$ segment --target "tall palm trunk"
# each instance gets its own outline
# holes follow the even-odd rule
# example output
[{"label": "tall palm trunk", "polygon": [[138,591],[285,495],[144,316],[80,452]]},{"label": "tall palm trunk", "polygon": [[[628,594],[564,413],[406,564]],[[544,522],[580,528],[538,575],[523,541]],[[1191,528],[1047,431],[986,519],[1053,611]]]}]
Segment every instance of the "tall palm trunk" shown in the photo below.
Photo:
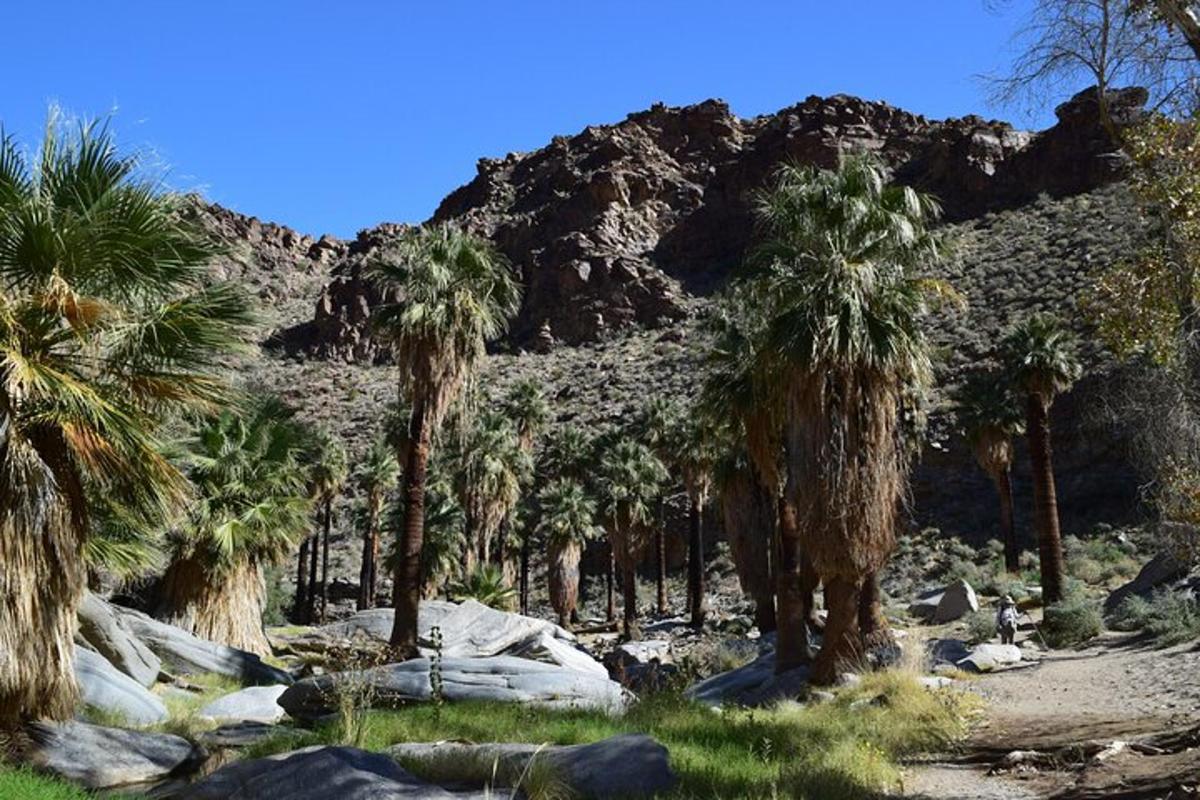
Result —
[{"label": "tall palm trunk", "polygon": [[320,541],[320,533],[314,533],[311,542],[307,597],[304,624],[311,624],[315,621],[316,602],[318,591],[318,572]]},{"label": "tall palm trunk", "polygon": [[559,544],[552,543],[549,550],[550,572],[549,578],[551,603],[556,612],[559,626],[569,630],[572,626],[572,614],[576,610],[580,575],[579,566],[581,555],[580,544],[574,540]]},{"label": "tall palm trunk", "polygon": [[1027,426],[1032,473],[1035,514],[1038,530],[1039,548],[1043,602],[1048,605],[1062,600],[1065,570],[1057,503],[1055,480],[1053,472],[1048,403],[1032,392],[1027,401]]},{"label": "tall palm trunk", "polygon": [[691,492],[689,502],[689,604],[691,616],[691,625],[698,628],[703,626],[705,617],[704,596],[703,510],[704,498],[701,492]]},{"label": "tall palm trunk", "polygon": [[886,618],[883,613],[881,591],[878,572],[869,575],[864,579],[859,599],[858,624],[860,633],[864,646],[869,649],[884,647],[894,643]]},{"label": "tall palm trunk", "polygon": [[407,460],[404,476],[405,484],[406,514],[395,575],[394,599],[395,617],[390,643],[400,659],[407,659],[417,657],[418,613],[422,586],[421,555],[423,549],[425,490],[430,443],[425,397],[416,397],[410,420]]},{"label": "tall palm trunk", "polygon": [[809,639],[808,619],[811,610],[805,602],[805,586],[801,538],[798,528],[798,516],[790,492],[785,491],[779,505],[780,558],[777,571],[776,650],[776,673],[782,673],[811,662],[812,654]]},{"label": "tall palm trunk", "polygon": [[307,606],[307,580],[306,580],[311,537],[305,537],[300,546],[297,562],[297,570],[296,587],[292,617],[298,623],[306,623],[305,615]]},{"label": "tall palm trunk", "polygon": [[828,613],[822,646],[812,664],[812,682],[819,685],[832,684],[836,679],[839,671],[860,663],[862,659],[862,638],[859,626],[860,600],[863,584],[841,575],[825,580],[825,594]]},{"label": "tall palm trunk", "polygon": [[369,493],[367,504],[367,518],[364,536],[357,605],[359,611],[374,607],[376,591],[376,565],[378,557],[379,541],[378,521],[382,508],[382,496],[378,490],[372,489]]},{"label": "tall palm trunk", "polygon": [[621,577],[623,602],[623,635],[628,640],[640,639],[640,629],[637,622],[639,615],[637,603],[637,585],[636,566],[630,559],[622,560],[621,569],[622,573]]},{"label": "tall palm trunk", "polygon": [[665,504],[660,500],[658,504],[658,517],[654,537],[656,557],[656,610],[661,615],[665,615],[668,610],[668,604],[666,578],[667,571],[666,558],[665,513]]},{"label": "tall palm trunk", "polygon": [[613,545],[610,540],[608,548],[606,571],[606,621],[610,622],[614,621],[616,616],[614,584],[615,580],[615,553]]},{"label": "tall palm trunk", "polygon": [[[520,551],[519,592],[521,614],[529,615],[529,586],[531,551],[530,537],[528,532],[523,539]],[[576,593],[578,581],[578,567],[576,567]]]},{"label": "tall palm trunk", "polygon": [[993,477],[999,500],[1002,541],[1004,545],[1005,565],[1007,571],[1014,574],[1019,572],[1019,551],[1014,522],[1012,489],[1011,480],[1011,471],[1008,467],[997,471]]},{"label": "tall palm trunk", "polygon": [[321,598],[320,619],[322,623],[327,622],[330,543],[332,516],[332,496],[325,498],[324,510],[321,581],[320,594]]},{"label": "tall palm trunk", "polygon": [[30,718],[67,719],[75,713],[79,699],[73,667],[76,614],[84,583],[82,544],[70,522],[70,515],[56,503],[41,519],[27,521],[37,524],[37,530],[28,529],[23,518],[10,508],[0,508],[0,733]]},{"label": "tall palm trunk", "polygon": [[262,618],[266,597],[264,578],[260,567],[254,563],[240,563],[229,569],[214,573],[207,568],[202,559],[188,558],[174,561],[163,576],[160,601],[156,616],[201,638],[264,656],[271,655],[270,645],[263,630]]}]

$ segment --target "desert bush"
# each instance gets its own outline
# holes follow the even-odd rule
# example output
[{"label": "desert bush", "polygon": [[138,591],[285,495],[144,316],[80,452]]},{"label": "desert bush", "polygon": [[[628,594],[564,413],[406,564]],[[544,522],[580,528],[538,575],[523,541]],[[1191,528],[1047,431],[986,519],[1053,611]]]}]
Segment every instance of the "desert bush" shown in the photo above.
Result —
[{"label": "desert bush", "polygon": [[517,594],[516,590],[506,582],[502,568],[492,564],[480,564],[462,580],[452,585],[450,593],[452,599],[458,601],[473,599],[482,604],[505,611],[511,611],[515,609]]},{"label": "desert bush", "polygon": [[996,634],[995,616],[992,611],[984,609],[969,614],[966,619],[967,635],[968,640],[971,644],[986,642],[992,639]]},{"label": "desert bush", "polygon": [[1164,590],[1155,593],[1149,600],[1134,595],[1125,599],[1109,621],[1109,626],[1117,630],[1130,631],[1143,630],[1152,637],[1158,647],[1167,647],[1200,638],[1200,605],[1195,598],[1179,592]]},{"label": "desert bush", "polygon": [[1098,603],[1084,597],[1079,593],[1068,592],[1067,598],[1046,608],[1040,632],[1047,645],[1054,648],[1061,648],[1078,646],[1097,636],[1101,632],[1102,620]]}]

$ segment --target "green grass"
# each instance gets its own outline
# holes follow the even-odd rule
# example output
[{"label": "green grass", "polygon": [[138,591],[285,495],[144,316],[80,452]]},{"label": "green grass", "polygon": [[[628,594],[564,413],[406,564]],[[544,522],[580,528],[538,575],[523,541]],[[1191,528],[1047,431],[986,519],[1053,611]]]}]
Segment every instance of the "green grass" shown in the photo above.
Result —
[{"label": "green grass", "polygon": [[[666,746],[682,784],[671,798],[746,798],[782,796],[837,799],[868,797],[896,788],[900,780],[900,762],[918,754],[948,749],[966,731],[978,701],[962,693],[951,691],[928,692],[908,672],[884,672],[865,676],[860,685],[841,691],[833,702],[807,706],[789,703],[770,710],[728,710],[718,713],[670,694],[647,697],[621,718],[580,710],[549,710],[505,704],[448,704],[439,710],[429,706],[370,712],[360,741],[365,749],[382,750],[395,743],[458,739],[476,742],[507,742],[581,744],[628,732],[646,732]],[[257,757],[314,744],[338,742],[344,734],[342,726],[332,725],[314,731],[290,733],[252,748],[246,757]]]},{"label": "green grass", "polygon": [[187,682],[200,688],[199,692],[185,694],[181,692],[161,693],[160,697],[167,709],[169,716],[167,720],[154,726],[153,730],[180,736],[193,741],[198,733],[216,727],[214,723],[201,719],[198,714],[199,710],[219,697],[235,692],[243,688],[241,683],[229,677],[216,674],[188,675]]},{"label": "green grass", "polygon": [[[69,783],[41,775],[25,767],[13,767],[0,764],[0,798],[10,798],[14,800],[91,800],[99,796]],[[104,794],[105,800],[122,800],[123,796]]]}]

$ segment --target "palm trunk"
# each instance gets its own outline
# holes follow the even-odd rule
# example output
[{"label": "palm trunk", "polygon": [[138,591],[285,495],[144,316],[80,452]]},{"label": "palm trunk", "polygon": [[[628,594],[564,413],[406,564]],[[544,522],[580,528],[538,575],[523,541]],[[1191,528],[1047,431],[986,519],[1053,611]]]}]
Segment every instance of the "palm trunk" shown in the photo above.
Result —
[{"label": "palm trunk", "polygon": [[262,617],[266,596],[265,585],[261,569],[255,564],[243,563],[218,573],[211,572],[198,559],[181,559],[171,564],[163,576],[160,602],[156,616],[203,639],[265,656],[271,655],[270,645],[263,630]]},{"label": "palm trunk", "polygon": [[894,643],[887,621],[882,609],[881,592],[878,573],[872,573],[864,579],[859,599],[858,624],[863,645],[868,649],[884,647]]},{"label": "palm trunk", "polygon": [[1000,520],[1002,539],[1004,545],[1005,565],[1007,572],[1015,574],[1019,572],[1019,551],[1014,523],[1012,490],[1010,469],[1005,468],[994,477],[998,495],[1000,508]]},{"label": "palm trunk", "polygon": [[531,551],[530,537],[528,531],[522,542],[520,553],[519,586],[520,608],[523,615],[529,615],[529,586]]},{"label": "palm trunk", "polygon": [[406,515],[395,576],[394,598],[395,616],[390,643],[401,660],[417,657],[418,614],[422,585],[421,555],[423,550],[425,491],[430,444],[430,432],[427,424],[425,399],[419,396],[414,402],[410,425],[405,481]]},{"label": "palm trunk", "polygon": [[626,640],[635,640],[640,638],[640,631],[638,623],[636,564],[632,558],[624,560],[622,566],[623,618],[623,630]]},{"label": "palm trunk", "polygon": [[300,546],[297,562],[297,571],[296,588],[293,609],[293,618],[296,623],[306,623],[305,616],[307,601],[307,586],[306,577],[311,537],[305,537]]},{"label": "palm trunk", "polygon": [[811,677],[811,682],[817,685],[829,685],[835,682],[840,672],[861,663],[862,656],[861,637],[858,624],[861,585],[839,575],[825,581],[825,591],[828,613],[823,644],[813,663]]},{"label": "palm trunk", "polygon": [[657,522],[654,543],[656,555],[656,609],[658,614],[666,615],[668,611],[666,547],[665,522],[665,501],[660,498],[657,504]]},{"label": "palm trunk", "polygon": [[320,619],[322,623],[327,622],[330,540],[332,516],[332,496],[325,499],[323,534],[321,584],[321,600]]},{"label": "palm trunk", "polygon": [[364,532],[362,557],[359,581],[359,591],[356,607],[360,611],[372,608],[374,603],[374,560],[378,534],[377,530],[378,502],[375,492],[370,491],[367,502],[367,514],[366,527]]},{"label": "palm trunk", "polygon": [[606,594],[607,598],[606,617],[606,621],[611,622],[616,618],[614,585],[615,577],[615,554],[613,546],[610,540],[609,544],[606,571]]},{"label": "palm trunk", "polygon": [[320,533],[314,533],[311,539],[309,574],[304,624],[312,624],[315,619],[316,601],[318,589],[317,585],[320,542]]},{"label": "palm trunk", "polygon": [[776,650],[776,673],[782,673],[811,662],[812,654],[809,638],[808,620],[811,610],[805,602],[802,548],[795,506],[786,491],[779,504],[780,557],[777,573]]},{"label": "palm trunk", "polygon": [[1065,571],[1052,460],[1048,405],[1035,395],[1030,394],[1027,404],[1027,424],[1033,483],[1035,514],[1038,530],[1041,577],[1044,604],[1048,605],[1062,600]]},{"label": "palm trunk", "polygon": [[72,525],[70,515],[55,500],[39,526],[32,531],[23,524],[24,518],[12,508],[0,508],[0,734],[31,718],[64,720],[70,718],[77,710],[78,694],[73,666],[76,612],[84,587],[82,539]]},{"label": "palm trunk", "polygon": [[703,496],[697,493],[690,501],[689,518],[690,525],[689,540],[689,603],[691,614],[691,625],[698,628],[702,627],[705,619],[704,596],[703,514]]},{"label": "palm trunk", "polygon": [[559,625],[569,631],[572,627],[572,615],[577,606],[580,575],[579,567],[581,552],[580,543],[572,541],[559,546],[551,545],[549,552],[550,569],[549,582],[551,604],[556,612]]}]

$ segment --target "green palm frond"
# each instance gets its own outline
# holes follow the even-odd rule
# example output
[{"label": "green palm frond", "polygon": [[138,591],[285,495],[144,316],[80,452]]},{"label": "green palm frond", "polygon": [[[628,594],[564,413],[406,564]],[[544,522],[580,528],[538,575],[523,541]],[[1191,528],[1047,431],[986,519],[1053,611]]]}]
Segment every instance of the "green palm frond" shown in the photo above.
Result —
[{"label": "green palm frond", "polygon": [[538,495],[539,516],[534,532],[544,537],[551,547],[562,547],[571,542],[583,544],[599,535],[600,529],[596,523],[598,508],[596,500],[589,496],[582,484],[572,479],[560,479],[547,484]]},{"label": "green palm frond", "polygon": [[1037,397],[1044,403],[1048,403],[1055,395],[1068,390],[1081,374],[1082,368],[1078,355],[1078,345],[1074,334],[1051,315],[1033,314],[1016,323],[1003,338],[1000,347],[1000,357],[1004,368],[1013,385]]}]

